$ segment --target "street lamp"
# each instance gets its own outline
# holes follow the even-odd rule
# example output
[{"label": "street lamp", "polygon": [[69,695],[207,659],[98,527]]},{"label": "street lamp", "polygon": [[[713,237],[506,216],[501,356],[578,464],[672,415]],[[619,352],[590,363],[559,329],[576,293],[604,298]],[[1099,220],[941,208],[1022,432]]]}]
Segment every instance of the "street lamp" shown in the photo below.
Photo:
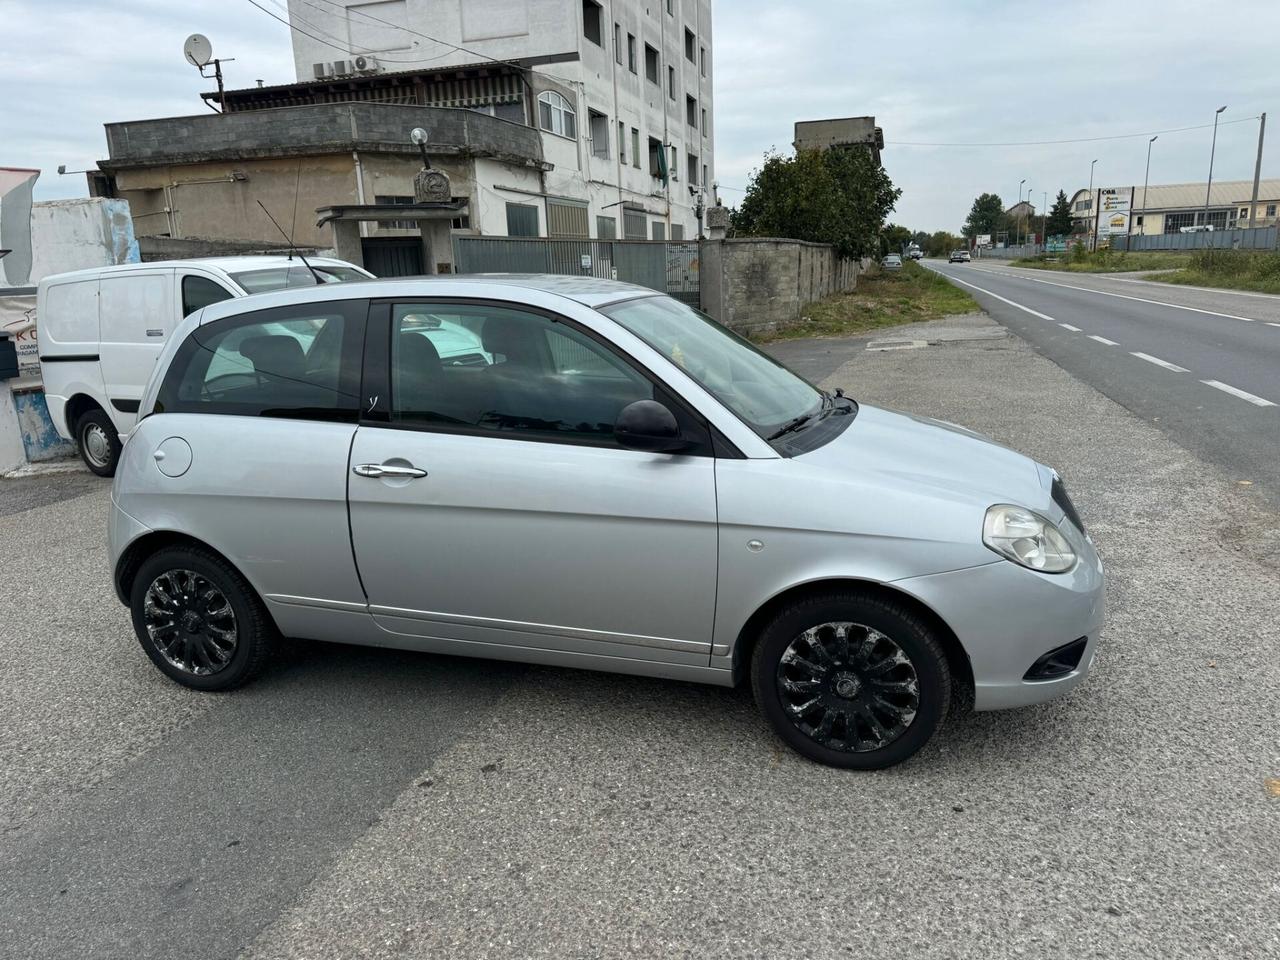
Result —
[{"label": "street lamp", "polygon": [[1047,191],[1043,191],[1043,201],[1041,227],[1041,238],[1040,243],[1045,250],[1042,252],[1047,252],[1047,219],[1049,207],[1047,200]]},{"label": "street lamp", "polygon": [[1206,197],[1204,209],[1204,224],[1208,224],[1210,196],[1214,158],[1216,147],[1216,132],[1220,115],[1227,108],[1227,104],[1215,110],[1215,115],[1208,181],[1206,188]]},{"label": "street lamp", "polygon": [[1094,159],[1091,163],[1089,185],[1090,207],[1090,212],[1094,219],[1094,225],[1090,231],[1090,251],[1096,249],[1096,231],[1097,213],[1093,191],[1094,173],[1094,167],[1099,159]]},{"label": "street lamp", "polygon": [[[1018,198],[1018,205],[1020,205],[1022,201],[1022,185],[1027,181],[1024,177],[1019,183]],[[1015,235],[1015,240],[1021,239]]]},{"label": "street lamp", "polygon": [[[1026,243],[1026,236],[1028,232],[1027,227],[1027,217],[1029,217],[1029,213],[1023,212],[1027,214],[1019,220],[1022,229],[1021,245]],[[1031,207],[1030,203],[1031,187],[1027,186],[1026,203],[1029,209]]]},{"label": "street lamp", "polygon": [[1146,172],[1144,176],[1144,188],[1142,209],[1143,213],[1143,222],[1140,234],[1145,236],[1145,217],[1147,194],[1149,179],[1149,172],[1152,144],[1158,139],[1158,135],[1149,138],[1148,151],[1146,165]]}]

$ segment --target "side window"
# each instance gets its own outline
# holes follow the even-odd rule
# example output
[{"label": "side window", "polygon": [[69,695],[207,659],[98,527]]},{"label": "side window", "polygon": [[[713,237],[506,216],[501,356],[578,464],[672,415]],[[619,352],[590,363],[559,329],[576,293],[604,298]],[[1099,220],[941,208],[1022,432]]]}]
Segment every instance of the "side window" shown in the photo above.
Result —
[{"label": "side window", "polygon": [[517,437],[560,440],[614,446],[613,427],[621,408],[637,400],[655,398],[652,381],[601,343],[567,324],[516,309],[478,304],[403,304],[392,309],[391,374],[391,421],[446,430],[487,431]]},{"label": "side window", "polygon": [[205,277],[194,275],[187,275],[182,278],[182,304],[184,317],[208,305],[232,298],[233,294],[228,291],[220,284]]},{"label": "side window", "polygon": [[161,385],[155,412],[203,413],[346,421],[354,422],[358,418],[361,346],[367,301],[341,301],[276,308],[233,317],[198,327],[178,349]]}]

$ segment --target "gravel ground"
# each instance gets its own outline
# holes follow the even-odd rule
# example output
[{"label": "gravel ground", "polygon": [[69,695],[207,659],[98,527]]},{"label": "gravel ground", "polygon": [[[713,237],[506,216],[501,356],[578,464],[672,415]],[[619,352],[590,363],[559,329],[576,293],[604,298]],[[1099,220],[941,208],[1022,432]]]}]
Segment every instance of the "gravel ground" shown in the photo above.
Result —
[{"label": "gravel ground", "polygon": [[[1278,517],[1158,432],[1010,337],[879,352],[855,350],[825,381],[865,401],[958,421],[1060,468],[1109,568],[1109,621],[1093,677],[1071,697],[1029,710],[955,717],[914,761],[886,773],[852,774],[819,767],[795,757],[764,729],[746,692],[535,667],[493,672],[470,661],[346,651],[293,662],[240,695],[202,698],[164,684],[140,656],[101,571],[104,491],[0,518],[0,562],[28,570],[0,599],[0,809],[15,827],[0,843],[0,956],[470,957],[996,957],[1280,957],[1280,800],[1265,783],[1280,774]],[[143,859],[78,878],[115,888],[126,912],[132,895],[154,903],[127,931],[89,911],[31,907],[33,884],[59,888],[69,851],[101,849],[105,808],[133,833],[165,816],[139,788],[199,738],[208,770],[198,797],[227,830],[254,831],[235,766],[270,748],[271,737],[222,739],[251,721],[270,731],[269,706],[309,683],[335,683],[334,696],[311,697],[283,718],[305,760],[313,726],[342,731],[388,757],[375,791],[362,767],[344,784],[334,763],[302,791],[277,788],[300,808],[348,792],[365,805],[316,822],[334,841],[318,850],[269,822],[274,861],[243,883],[211,856],[192,866],[202,893],[189,907],[235,933],[217,938],[173,920],[168,875]],[[423,690],[422,739],[410,752],[379,718],[414,723],[404,700]],[[977,317],[896,331],[917,340],[934,328],[985,327]],[[255,906],[272,869],[280,878],[276,895]],[[181,834],[153,862],[181,861]],[[293,855],[306,869],[279,869]],[[112,808],[113,790],[131,799]]]}]

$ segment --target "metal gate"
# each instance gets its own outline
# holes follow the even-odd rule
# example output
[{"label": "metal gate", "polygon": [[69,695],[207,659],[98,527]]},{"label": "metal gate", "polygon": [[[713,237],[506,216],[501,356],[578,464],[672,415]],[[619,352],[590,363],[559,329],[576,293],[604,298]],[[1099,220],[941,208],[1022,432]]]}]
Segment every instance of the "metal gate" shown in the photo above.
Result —
[{"label": "metal gate", "polygon": [[699,244],[695,241],[672,242],[488,237],[454,235],[455,268],[457,273],[544,273],[596,277],[633,283],[661,291],[696,307],[700,305],[699,286]]},{"label": "metal gate", "polygon": [[365,268],[377,277],[398,277],[419,276],[425,273],[422,241],[420,237],[406,238],[362,238],[362,252]]}]

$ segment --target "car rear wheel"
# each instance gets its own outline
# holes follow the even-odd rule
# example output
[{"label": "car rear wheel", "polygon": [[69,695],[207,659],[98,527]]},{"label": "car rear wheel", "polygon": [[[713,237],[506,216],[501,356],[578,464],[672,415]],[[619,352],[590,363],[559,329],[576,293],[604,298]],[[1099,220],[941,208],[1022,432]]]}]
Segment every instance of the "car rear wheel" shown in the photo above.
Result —
[{"label": "car rear wheel", "polygon": [[758,706],[779,736],[798,752],[811,760],[837,767],[856,769],[881,769],[902,762],[920,750],[941,724],[950,698],[950,677],[945,656],[929,624],[905,605],[879,595],[855,590],[808,597],[781,611],[764,630],[753,654],[752,683]]},{"label": "car rear wheel", "polygon": [[102,409],[94,408],[81,415],[76,424],[75,435],[77,449],[86,466],[98,476],[109,477],[114,475],[122,445],[115,427],[110,418]]},{"label": "car rear wheel", "polygon": [[214,554],[194,546],[165,548],[146,560],[136,573],[131,592],[131,610],[136,635],[151,661],[172,680],[195,689],[211,691],[232,689],[249,681],[264,667],[274,643],[274,630],[256,594],[236,571]]}]

